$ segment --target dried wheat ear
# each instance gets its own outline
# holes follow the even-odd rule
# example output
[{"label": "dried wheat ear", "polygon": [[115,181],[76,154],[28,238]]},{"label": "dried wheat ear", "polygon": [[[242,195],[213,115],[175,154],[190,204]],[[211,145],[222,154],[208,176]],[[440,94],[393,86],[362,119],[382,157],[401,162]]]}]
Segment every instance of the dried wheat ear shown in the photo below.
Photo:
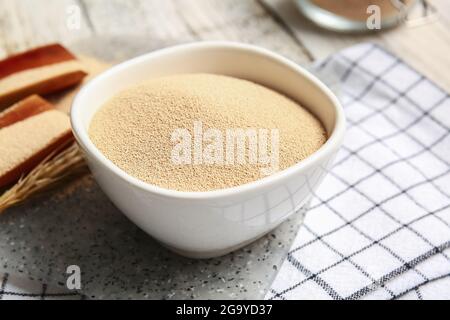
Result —
[{"label": "dried wheat ear", "polygon": [[82,154],[77,144],[74,143],[66,149],[59,153],[54,152],[48,156],[27,175],[22,178],[13,186],[3,194],[0,197],[0,214],[10,207],[20,203],[28,199],[32,196],[38,193],[46,190],[67,177],[84,171],[86,167]]}]

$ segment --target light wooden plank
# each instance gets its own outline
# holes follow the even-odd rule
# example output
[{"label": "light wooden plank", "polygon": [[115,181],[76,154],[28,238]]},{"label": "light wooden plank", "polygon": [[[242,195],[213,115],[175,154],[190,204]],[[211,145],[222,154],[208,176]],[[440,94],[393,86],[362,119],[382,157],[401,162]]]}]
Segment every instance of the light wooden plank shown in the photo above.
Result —
[{"label": "light wooden plank", "polygon": [[[216,0],[176,0],[162,2],[158,0],[137,0],[133,1],[119,0],[84,0],[97,36],[121,38],[125,37],[130,41],[138,42],[144,47],[153,48],[159,44],[163,46],[175,43],[197,40],[223,40],[238,41],[256,44],[276,51],[300,63],[308,63],[310,59],[298,45],[295,38],[290,37],[265,9],[256,1],[230,0],[226,1]],[[149,42],[157,44],[152,47]]]},{"label": "light wooden plank", "polygon": [[315,60],[320,60],[337,51],[356,43],[368,40],[368,36],[340,34],[317,27],[301,14],[294,3],[294,1],[276,0],[263,0],[266,4],[288,24],[293,33],[307,49]]},{"label": "light wooden plank", "polygon": [[[141,53],[175,43],[197,40],[232,40],[256,44],[278,52],[300,63],[308,63],[311,59],[299,45],[258,1],[224,0],[173,0],[169,1],[149,0],[49,0],[36,7],[36,0],[5,0],[0,22],[5,33],[0,41],[1,54],[4,55],[44,43],[59,41],[82,52],[106,54],[107,60],[123,59],[135,54]],[[83,9],[82,27],[76,31],[67,29],[67,10],[73,4]]]},{"label": "light wooden plank", "polygon": [[450,92],[450,1],[446,0],[436,0],[432,3],[439,9],[439,16],[438,20],[416,27],[409,27],[405,26],[391,32],[381,35],[382,41],[394,52],[415,68],[449,92]]},{"label": "light wooden plank", "polygon": [[[450,90],[450,76],[446,71],[449,64],[450,40],[450,0],[434,0],[433,4],[439,9],[441,17],[437,22],[414,28],[403,26],[392,31],[371,35],[342,35],[320,29],[301,16],[292,1],[282,0],[165,0],[48,0],[38,2],[34,0],[2,0],[2,10],[0,10],[0,57],[38,44],[59,41],[82,52],[95,55],[104,56],[109,60],[124,59],[134,55],[176,43],[197,40],[228,40],[245,42],[259,45],[278,52],[299,63],[305,64],[314,59],[320,59],[340,49],[362,41],[375,41],[386,46],[422,72],[446,88]],[[78,6],[82,13],[81,29],[72,31],[67,27],[68,9],[72,4]]]}]

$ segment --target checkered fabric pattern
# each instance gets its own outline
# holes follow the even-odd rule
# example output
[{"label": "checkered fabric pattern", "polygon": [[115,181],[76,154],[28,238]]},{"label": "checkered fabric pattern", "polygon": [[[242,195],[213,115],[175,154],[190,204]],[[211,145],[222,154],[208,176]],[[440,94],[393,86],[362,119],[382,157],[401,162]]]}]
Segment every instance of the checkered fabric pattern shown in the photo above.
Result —
[{"label": "checkered fabric pattern", "polygon": [[332,56],[316,67],[317,73],[338,78],[339,93],[347,118],[348,128],[344,142],[332,169],[313,197],[310,209],[291,249],[267,295],[267,299],[394,299],[398,298],[419,299],[450,297],[450,250],[450,99],[447,93],[396,57],[375,44],[362,44],[345,50]]},{"label": "checkered fabric pattern", "polygon": [[5,273],[0,275],[0,300],[49,300],[60,299],[81,300],[86,299],[84,295],[78,292],[60,288],[49,286],[41,281],[37,280],[27,279],[19,276],[15,276]]}]

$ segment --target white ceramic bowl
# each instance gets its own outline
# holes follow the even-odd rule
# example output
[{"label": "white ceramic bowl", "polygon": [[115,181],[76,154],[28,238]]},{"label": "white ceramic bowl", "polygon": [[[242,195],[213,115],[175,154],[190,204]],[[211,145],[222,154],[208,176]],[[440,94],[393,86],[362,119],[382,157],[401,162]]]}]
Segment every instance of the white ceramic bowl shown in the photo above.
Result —
[{"label": "white ceramic bowl", "polygon": [[[115,66],[88,83],[79,93],[73,103],[71,117],[74,134],[86,157],[89,166],[97,182],[115,205],[133,222],[153,237],[176,252],[189,257],[204,258],[222,255],[241,247],[260,237],[276,227],[306,203],[323,178],[342,141],[345,123],[342,107],[331,91],[310,73],[296,64],[278,55],[257,47],[237,43],[221,42],[201,42],[176,46],[150,53]],[[298,101],[316,115],[323,122],[330,138],[319,150],[303,161],[287,169],[255,182],[227,189],[207,192],[183,192],[165,189],[136,179],[120,169],[105,157],[90,140],[88,130],[93,115],[106,101],[123,89],[154,77],[172,74],[200,72],[222,74],[250,80],[278,91]]]}]

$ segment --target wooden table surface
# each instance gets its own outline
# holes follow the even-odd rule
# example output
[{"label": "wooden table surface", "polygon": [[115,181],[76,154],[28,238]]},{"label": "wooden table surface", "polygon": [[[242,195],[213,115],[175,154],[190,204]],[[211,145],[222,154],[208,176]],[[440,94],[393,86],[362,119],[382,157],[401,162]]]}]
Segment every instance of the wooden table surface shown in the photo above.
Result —
[{"label": "wooden table surface", "polygon": [[[315,26],[299,14],[292,0],[93,0],[0,0],[0,57],[41,44],[58,41],[70,47],[80,41],[87,39],[104,39],[135,38],[134,47],[138,41],[145,48],[153,48],[166,44],[198,40],[231,40],[255,44],[278,52],[301,64],[307,64],[315,60],[320,59],[344,47],[363,41],[373,41],[381,44],[397,54],[450,92],[450,0],[429,0],[439,13],[437,19],[419,26],[402,26],[390,31],[369,35],[343,35],[325,31]],[[118,51],[127,49],[126,43],[110,49],[106,45],[101,49]],[[79,14],[80,28],[74,27],[72,18]]]}]

